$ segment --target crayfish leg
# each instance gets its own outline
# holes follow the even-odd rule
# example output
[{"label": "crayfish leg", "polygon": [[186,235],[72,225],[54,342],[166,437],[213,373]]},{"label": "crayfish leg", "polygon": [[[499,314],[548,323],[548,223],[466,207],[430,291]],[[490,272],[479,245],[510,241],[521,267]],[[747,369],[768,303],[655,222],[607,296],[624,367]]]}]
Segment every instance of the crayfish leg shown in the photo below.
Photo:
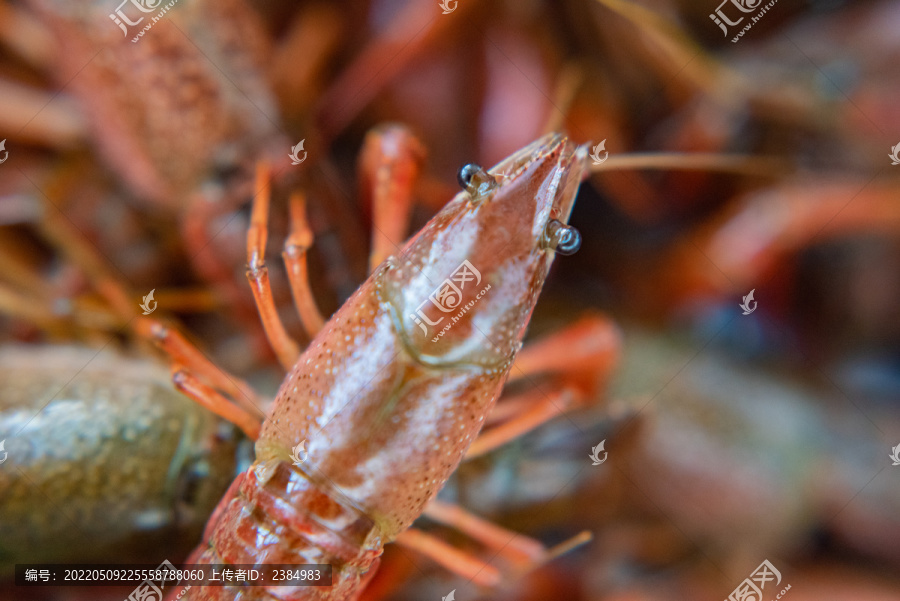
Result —
[{"label": "crayfish leg", "polygon": [[366,135],[359,163],[361,190],[364,196],[364,204],[370,204],[372,215],[372,238],[369,265],[370,273],[390,255],[398,253],[407,235],[413,199],[413,191],[425,157],[425,149],[421,142],[405,127],[393,124],[375,128]]},{"label": "crayfish leg", "polygon": [[[169,358],[172,364],[173,382],[176,388],[202,406],[239,427],[254,440],[258,435],[265,412],[259,399],[248,383],[218,367],[180,333],[152,318],[138,317],[133,330],[143,338],[153,341]],[[218,391],[223,391],[236,401],[231,400]]]},{"label": "crayfish leg", "polygon": [[187,370],[182,369],[178,364],[173,364],[172,380],[175,388],[205,408],[236,425],[250,438],[255,441],[258,437],[261,427],[261,420],[233,403],[213,388],[205,384]]},{"label": "crayfish leg", "polygon": [[290,214],[290,230],[289,235],[285,242],[282,255],[285,263],[295,305],[302,324],[310,339],[314,338],[324,325],[325,321],[320,312],[313,296],[308,276],[307,253],[313,242],[313,232],[309,226],[306,213],[306,199],[302,193],[296,192],[290,198],[289,208]]},{"label": "crayfish leg", "polygon": [[268,217],[271,189],[271,177],[270,168],[264,163],[260,163],[257,167],[255,188],[250,225],[247,236],[247,251],[248,263],[247,276],[268,339],[280,363],[286,370],[290,371],[299,357],[300,351],[298,344],[287,332],[277,311],[274,300],[265,259],[265,252],[268,235]]},{"label": "crayfish leg", "polygon": [[[502,527],[477,516],[456,505],[433,500],[425,508],[424,514],[434,521],[457,530],[482,545],[492,561],[499,558],[501,563],[511,567],[511,573],[521,575],[590,540],[590,533],[583,532],[551,549],[534,539]],[[435,536],[415,528],[411,528],[401,533],[395,541],[402,546],[422,554],[454,573],[470,580],[479,586],[494,587],[501,582],[502,572],[499,568],[484,561],[477,555],[459,549]]]},{"label": "crayfish leg", "polygon": [[408,549],[413,550],[429,558],[446,569],[467,579],[480,586],[489,587],[497,586],[501,580],[500,571],[477,557],[453,546],[437,537],[415,528],[410,528],[400,533],[394,542]]},{"label": "crayfish leg", "polygon": [[618,361],[621,345],[621,335],[611,320],[599,315],[589,315],[560,331],[525,346],[516,359],[510,373],[509,383],[526,380],[530,382],[533,378],[547,374],[553,377],[552,388],[546,391],[544,387],[507,395],[496,404],[487,421],[488,425],[468,450],[465,458],[469,459],[489,452],[534,429],[570,409],[594,399],[611,374]]}]

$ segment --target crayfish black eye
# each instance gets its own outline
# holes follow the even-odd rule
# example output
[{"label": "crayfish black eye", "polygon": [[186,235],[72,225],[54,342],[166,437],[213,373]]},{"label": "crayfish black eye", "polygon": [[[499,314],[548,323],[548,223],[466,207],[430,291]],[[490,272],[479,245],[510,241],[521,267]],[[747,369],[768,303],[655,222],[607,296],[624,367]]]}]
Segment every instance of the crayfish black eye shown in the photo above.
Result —
[{"label": "crayfish black eye", "polygon": [[479,165],[471,163],[462,167],[458,173],[458,181],[461,187],[466,190],[473,200],[478,201],[482,200],[490,195],[493,190],[499,185],[496,179]]},{"label": "crayfish black eye", "polygon": [[457,175],[459,185],[464,189],[468,189],[472,182],[473,178],[478,172],[483,171],[482,167],[474,163],[470,163],[463,166],[459,171]]},{"label": "crayfish black eye", "polygon": [[542,242],[545,248],[551,249],[560,254],[567,256],[575,254],[580,249],[582,242],[582,238],[580,232],[574,227],[562,223],[557,220],[551,220],[546,226]]},{"label": "crayfish black eye", "polygon": [[582,238],[580,232],[572,226],[563,236],[555,251],[562,255],[567,256],[575,254],[580,249],[582,242]]}]

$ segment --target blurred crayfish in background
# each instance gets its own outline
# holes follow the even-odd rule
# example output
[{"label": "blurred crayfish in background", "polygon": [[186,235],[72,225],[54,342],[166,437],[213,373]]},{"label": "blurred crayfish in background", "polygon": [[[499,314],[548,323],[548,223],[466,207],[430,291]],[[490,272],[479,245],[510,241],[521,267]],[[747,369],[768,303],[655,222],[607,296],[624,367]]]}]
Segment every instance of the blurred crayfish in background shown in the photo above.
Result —
[{"label": "blurred crayfish in background", "polygon": [[[244,246],[257,162],[271,162],[275,195],[271,239],[286,237],[285,191],[303,190],[315,243],[308,255],[311,284],[326,315],[338,307],[366,275],[369,226],[380,217],[365,177],[356,178],[356,155],[368,130],[390,120],[415,130],[429,154],[415,191],[414,230],[453,195],[458,166],[474,160],[489,165],[550,129],[564,129],[579,143],[604,140],[610,158],[594,169],[570,220],[583,234],[583,249],[556,266],[532,321],[533,334],[548,334],[593,308],[613,316],[623,327],[625,355],[608,399],[462,466],[442,494],[505,525],[544,540],[589,527],[596,541],[519,580],[481,594],[497,599],[723,599],[767,557],[792,586],[787,598],[882,599],[897,598],[898,477],[887,454],[900,442],[898,344],[900,340],[900,177],[886,155],[900,140],[899,6],[893,2],[777,3],[734,44],[710,17],[720,10],[734,21],[756,4],[657,1],[465,2],[445,15],[437,2],[220,2],[180,0],[134,44],[109,17],[120,7],[111,2],[0,2],[0,134],[8,154],[0,167],[0,306],[4,344],[122,346],[127,317],[152,288],[163,314],[176,316],[209,356],[272,394],[281,378],[246,287]],[[459,584],[431,563],[389,547],[365,598],[439,598]],[[109,262],[134,296],[116,297],[89,262],[56,241],[74,237]],[[299,334],[286,279],[271,270],[275,301],[289,331]],[[71,591],[11,592],[12,598],[68,599]],[[49,529],[44,540],[48,560],[67,544]],[[609,459],[593,467],[586,454],[603,439]],[[752,288],[759,308],[745,317],[738,305]],[[146,557],[182,559],[162,541]],[[301,140],[308,159],[294,167],[288,155]],[[0,525],[5,526],[16,512],[0,506]],[[83,589],[96,599],[105,589]]]}]

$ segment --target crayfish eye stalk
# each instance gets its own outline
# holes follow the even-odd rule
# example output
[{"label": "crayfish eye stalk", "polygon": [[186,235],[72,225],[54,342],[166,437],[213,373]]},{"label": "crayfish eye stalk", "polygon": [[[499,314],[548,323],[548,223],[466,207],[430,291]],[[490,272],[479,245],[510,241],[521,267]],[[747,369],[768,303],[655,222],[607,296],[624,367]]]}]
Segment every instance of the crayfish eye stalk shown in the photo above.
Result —
[{"label": "crayfish eye stalk", "polygon": [[496,179],[479,165],[474,163],[470,163],[463,166],[458,172],[457,177],[460,186],[475,200],[481,199],[487,196],[492,191],[498,187],[498,183]]},{"label": "crayfish eye stalk", "polygon": [[568,256],[575,254],[580,249],[582,242],[582,238],[580,232],[572,226],[563,223],[555,219],[551,219],[545,228],[543,236],[541,240],[541,247],[552,250],[561,255]]}]

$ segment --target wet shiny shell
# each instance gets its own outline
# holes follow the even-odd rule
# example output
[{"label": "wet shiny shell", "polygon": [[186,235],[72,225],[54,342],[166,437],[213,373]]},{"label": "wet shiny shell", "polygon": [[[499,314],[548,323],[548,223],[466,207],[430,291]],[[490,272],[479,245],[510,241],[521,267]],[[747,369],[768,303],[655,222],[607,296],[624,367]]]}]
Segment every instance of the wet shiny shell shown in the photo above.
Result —
[{"label": "wet shiny shell", "polygon": [[82,348],[13,346],[0,349],[0,441],[4,441],[6,459],[0,467],[0,564],[39,560],[122,560],[123,555],[142,559],[157,544],[176,535],[189,546],[197,537],[215,502],[224,491],[234,472],[234,436],[215,418],[172,389],[167,372],[151,361],[120,358],[111,353]]}]

